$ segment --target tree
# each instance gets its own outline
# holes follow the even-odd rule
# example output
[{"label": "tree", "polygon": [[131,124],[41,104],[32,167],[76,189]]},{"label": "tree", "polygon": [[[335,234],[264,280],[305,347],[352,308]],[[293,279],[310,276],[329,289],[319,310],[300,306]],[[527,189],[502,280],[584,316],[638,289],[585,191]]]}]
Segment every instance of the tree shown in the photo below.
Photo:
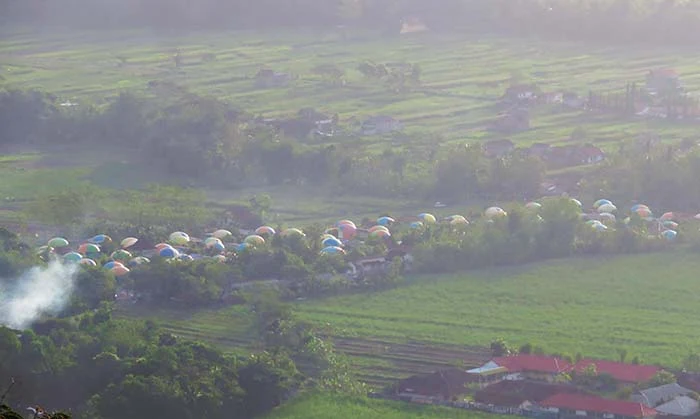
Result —
[{"label": "tree", "polygon": [[114,275],[108,271],[95,267],[85,267],[79,270],[76,279],[76,291],[72,296],[72,312],[77,313],[82,312],[87,309],[96,309],[103,301],[113,301],[116,289],[116,281]]},{"label": "tree", "polygon": [[667,371],[663,370],[655,374],[652,378],[648,383],[649,387],[656,387],[661,385],[675,383],[676,379],[675,375]]},{"label": "tree", "polygon": [[245,410],[248,415],[253,416],[260,414],[280,404],[289,392],[299,384],[299,374],[293,361],[285,354],[281,352],[272,353],[268,352],[251,355],[245,366],[238,371],[239,382],[246,395],[244,402]]},{"label": "tree", "polygon": [[490,346],[491,352],[493,357],[507,356],[511,354],[511,351],[508,346],[506,342],[503,338],[498,338],[491,342]]},{"label": "tree", "polygon": [[624,363],[628,354],[628,352],[626,349],[622,348],[620,349],[618,349],[618,353],[619,359],[621,363]]},{"label": "tree", "polygon": [[264,220],[266,213],[270,210],[272,203],[272,198],[267,194],[261,194],[259,195],[254,195],[250,200],[251,208],[255,214],[257,214],[260,218]]},{"label": "tree", "polygon": [[9,367],[13,364],[13,361],[21,354],[21,343],[17,336],[17,332],[5,327],[0,327],[0,371],[4,371],[7,372]]},{"label": "tree", "polygon": [[518,351],[519,354],[528,354],[532,353],[533,349],[533,348],[532,344],[528,343],[526,343],[521,346]]}]

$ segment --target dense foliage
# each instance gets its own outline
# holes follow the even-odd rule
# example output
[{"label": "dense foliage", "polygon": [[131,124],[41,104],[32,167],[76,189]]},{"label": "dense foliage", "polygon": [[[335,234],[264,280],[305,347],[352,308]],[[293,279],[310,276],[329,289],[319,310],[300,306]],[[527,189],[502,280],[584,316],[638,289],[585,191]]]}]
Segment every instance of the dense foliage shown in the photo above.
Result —
[{"label": "dense foliage", "polygon": [[252,4],[245,1],[203,0],[195,8],[185,1],[167,1],[163,0],[133,1],[103,0],[99,1],[73,0],[59,4],[37,0],[11,0],[0,3],[0,15],[16,21],[40,24],[88,28],[151,28],[172,33],[185,33],[190,30],[202,28],[265,28],[287,26],[330,29],[342,24],[358,27],[378,29],[387,34],[399,34],[402,18],[419,17],[434,31],[471,31],[475,30],[524,35],[541,35],[562,38],[625,42],[676,43],[691,43],[700,33],[699,3],[692,1],[660,0],[520,0],[443,0],[438,8],[421,0],[306,0],[302,1],[276,0],[257,1]]},{"label": "dense foliage", "polygon": [[588,190],[597,190],[602,194],[606,194],[630,201],[645,202],[652,206],[666,210],[681,211],[696,214],[700,206],[700,189],[696,181],[700,175],[700,156],[694,140],[690,139],[679,144],[666,144],[642,150],[627,147],[597,173],[586,180]]},{"label": "dense foliage", "polygon": [[108,418],[130,417],[143,418],[166,413],[175,417],[248,418],[262,413],[279,404],[302,386],[346,391],[361,390],[348,372],[347,367],[334,353],[331,346],[314,336],[312,329],[294,320],[288,310],[276,308],[276,303],[258,304],[257,308],[263,350],[246,358],[232,357],[202,343],[183,340],[161,330],[154,323],[112,319],[108,306],[67,319],[42,321],[24,332],[0,327],[0,377],[13,377],[16,383],[9,393],[7,401],[14,406],[33,405],[39,400],[43,406],[71,411],[75,417]]},{"label": "dense foliage", "polygon": [[566,198],[545,199],[541,209],[537,212],[518,207],[511,208],[507,216],[488,222],[472,224],[468,229],[455,229],[448,226],[428,230],[410,239],[417,244],[411,253],[415,259],[414,266],[417,271],[425,273],[454,272],[467,269],[523,264],[528,262],[579,255],[629,253],[649,251],[660,248],[663,244],[663,239],[650,239],[646,227],[641,223],[632,222],[627,226],[620,220],[614,229],[603,232],[595,231],[581,219],[579,206]]}]

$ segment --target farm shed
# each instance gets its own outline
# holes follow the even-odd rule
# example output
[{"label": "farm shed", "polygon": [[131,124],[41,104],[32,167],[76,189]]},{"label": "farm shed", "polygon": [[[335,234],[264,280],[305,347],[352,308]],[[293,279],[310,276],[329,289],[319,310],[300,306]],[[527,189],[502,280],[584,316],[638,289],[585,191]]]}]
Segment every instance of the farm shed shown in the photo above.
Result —
[{"label": "farm shed", "polygon": [[633,419],[650,418],[655,417],[657,413],[655,409],[647,407],[640,403],[605,399],[597,397],[560,393],[549,398],[538,404],[552,413],[557,413],[560,419],[588,417],[610,419]]},{"label": "farm shed", "polygon": [[631,400],[637,402],[642,403],[650,407],[654,407],[672,400],[680,396],[685,396],[694,392],[693,391],[682,386],[677,383],[671,383],[639,391],[632,395]]}]

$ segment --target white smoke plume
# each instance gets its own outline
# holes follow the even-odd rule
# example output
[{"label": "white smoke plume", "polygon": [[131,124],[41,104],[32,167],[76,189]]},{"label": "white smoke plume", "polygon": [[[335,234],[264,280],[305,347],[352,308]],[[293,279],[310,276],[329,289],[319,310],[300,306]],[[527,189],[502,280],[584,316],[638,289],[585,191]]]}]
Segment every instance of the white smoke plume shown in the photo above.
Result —
[{"label": "white smoke plume", "polygon": [[0,279],[0,324],[15,329],[25,329],[43,316],[57,315],[69,301],[75,285],[76,274],[78,270],[78,266],[74,264],[64,264],[58,261],[51,261],[47,267],[35,267],[28,270],[18,278],[11,280]]}]

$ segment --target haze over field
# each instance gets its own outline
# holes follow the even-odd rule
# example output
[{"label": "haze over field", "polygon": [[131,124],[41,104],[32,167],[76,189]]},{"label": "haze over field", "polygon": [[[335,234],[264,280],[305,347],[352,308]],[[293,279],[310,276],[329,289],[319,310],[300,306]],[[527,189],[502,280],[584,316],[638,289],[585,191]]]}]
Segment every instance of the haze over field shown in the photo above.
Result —
[{"label": "haze over field", "polygon": [[700,52],[700,0],[167,0],[0,0],[0,417],[43,419],[152,419],[156,416],[190,419],[460,418],[483,419],[511,416],[571,419],[567,414],[642,419],[700,416],[700,322],[696,318],[700,240]]}]

